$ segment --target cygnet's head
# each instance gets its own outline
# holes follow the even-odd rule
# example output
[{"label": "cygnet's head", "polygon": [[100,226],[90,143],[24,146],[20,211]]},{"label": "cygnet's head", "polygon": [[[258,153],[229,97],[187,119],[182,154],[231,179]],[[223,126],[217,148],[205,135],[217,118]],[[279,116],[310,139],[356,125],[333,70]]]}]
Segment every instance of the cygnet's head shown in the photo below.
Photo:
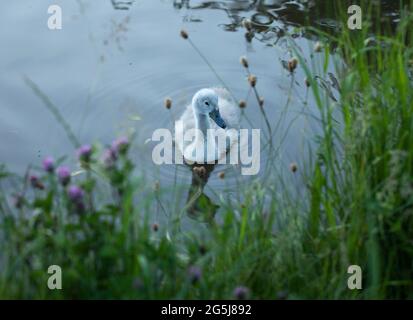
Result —
[{"label": "cygnet's head", "polygon": [[196,114],[208,115],[218,126],[222,128],[226,128],[226,125],[220,114],[218,106],[218,96],[214,90],[208,89],[200,89],[194,96],[192,100],[192,105],[193,109]]}]

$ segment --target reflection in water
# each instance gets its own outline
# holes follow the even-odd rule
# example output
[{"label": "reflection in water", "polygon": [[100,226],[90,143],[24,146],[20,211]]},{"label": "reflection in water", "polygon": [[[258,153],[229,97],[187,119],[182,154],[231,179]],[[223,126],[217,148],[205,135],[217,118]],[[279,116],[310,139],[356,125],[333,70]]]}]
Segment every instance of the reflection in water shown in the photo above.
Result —
[{"label": "reflection in water", "polygon": [[[348,6],[355,3],[349,0],[339,1],[311,0],[251,0],[229,1],[206,1],[174,0],[173,4],[174,8],[179,9],[195,10],[202,9],[222,10],[226,12],[230,22],[221,25],[225,31],[236,31],[241,28],[243,19],[247,18],[251,21],[254,31],[262,34],[257,39],[261,41],[268,42],[273,39],[277,40],[289,26],[311,26],[333,32],[340,28],[340,17],[337,16],[338,8]],[[376,1],[383,13],[383,17],[393,24],[397,23],[400,18],[400,5],[399,1],[386,0]],[[247,39],[251,40],[253,34],[246,34]]]},{"label": "reflection in water", "polygon": [[192,179],[190,188],[189,188],[186,205],[186,211],[189,217],[199,221],[211,223],[212,222],[219,207],[215,204],[212,201],[204,192],[204,188],[207,183],[211,173],[214,169],[215,165],[213,164],[199,165],[195,164],[191,166],[192,172]]},{"label": "reflection in water", "polygon": [[[0,51],[1,69],[6,71],[0,74],[1,88],[8,93],[1,95],[0,130],[4,143],[0,145],[1,162],[7,163],[12,171],[23,171],[28,163],[38,163],[39,159],[51,154],[58,156],[72,153],[72,149],[60,127],[23,83],[21,75],[26,73],[47,93],[81,142],[111,141],[115,135],[124,134],[130,127],[138,131],[139,140],[136,144],[137,167],[155,180],[160,180],[164,186],[191,186],[189,193],[189,211],[196,213],[204,202],[210,207],[215,208],[202,193],[204,189],[213,198],[218,193],[229,198],[236,195],[238,185],[250,180],[230,168],[218,169],[226,172],[225,181],[213,176],[207,179],[212,170],[206,168],[206,178],[200,178],[192,171],[192,182],[186,167],[161,168],[153,165],[149,146],[144,143],[154,130],[160,127],[169,128],[172,120],[179,114],[189,98],[199,88],[217,84],[214,75],[177,35],[183,23],[205,21],[192,26],[194,36],[202,51],[235,94],[247,102],[245,125],[249,128],[260,128],[264,126],[257,105],[248,89],[244,73],[238,62],[239,55],[247,54],[258,80],[259,91],[265,99],[266,112],[274,128],[281,175],[291,161],[303,155],[299,148],[304,128],[312,136],[313,122],[307,121],[306,114],[313,115],[311,100],[305,107],[304,115],[301,102],[306,95],[306,88],[289,81],[290,76],[277,61],[289,60],[289,50],[265,50],[261,44],[273,45],[288,27],[293,34],[295,25],[307,25],[306,13],[310,11],[311,26],[336,20],[332,8],[335,1],[231,0],[214,1],[190,0],[114,0],[106,1],[106,6],[91,0],[68,1],[65,9],[70,27],[64,29],[64,38],[57,32],[43,32],[44,17],[34,10],[31,0],[9,1],[2,17],[4,25],[14,25],[16,11],[24,14],[24,18],[3,36],[3,43],[10,43],[10,50]],[[262,42],[246,46],[242,38],[244,18],[251,20],[254,41]],[[398,16],[395,8],[400,1],[381,1],[385,15],[397,20]],[[162,102],[167,95],[173,99],[174,105],[169,114],[160,113]],[[263,144],[262,169],[270,156]],[[332,93],[337,97],[333,83],[320,81],[322,86],[333,89]],[[300,38],[308,35],[299,33],[297,43],[305,48],[306,42]],[[294,78],[301,82],[304,76],[298,69]],[[217,50],[217,43],[225,44],[225,50]],[[280,42],[278,48],[284,49],[284,42]],[[227,32],[217,32],[216,26]]]}]

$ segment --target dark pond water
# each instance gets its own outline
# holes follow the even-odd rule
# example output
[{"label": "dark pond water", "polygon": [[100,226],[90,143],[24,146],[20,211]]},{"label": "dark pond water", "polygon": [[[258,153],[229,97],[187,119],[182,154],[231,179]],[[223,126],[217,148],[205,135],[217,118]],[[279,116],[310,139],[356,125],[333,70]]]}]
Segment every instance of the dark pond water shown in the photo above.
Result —
[{"label": "dark pond water", "polygon": [[[190,45],[179,36],[179,31],[184,28],[198,48],[237,98],[248,100],[242,127],[265,129],[265,123],[254,96],[249,90],[245,72],[239,62],[239,56],[248,56],[252,71],[258,78],[258,92],[265,100],[265,110],[273,130],[276,153],[270,156],[276,167],[267,169],[280,175],[289,174],[289,163],[304,161],[305,151],[317,132],[317,111],[311,98],[307,98],[303,71],[298,67],[293,79],[282,62],[293,57],[284,31],[292,33],[294,41],[306,58],[310,57],[315,40],[304,36],[297,26],[309,23],[314,25],[335,29],[336,22],[327,9],[329,1],[288,1],[274,0],[252,1],[209,1],[167,0],[105,1],[79,0],[53,1],[63,9],[63,29],[58,31],[50,31],[47,26],[49,0],[21,0],[1,3],[0,98],[0,163],[6,163],[12,171],[23,172],[29,163],[39,164],[41,159],[47,155],[60,156],[73,153],[73,147],[59,124],[23,80],[24,75],[29,77],[43,90],[58,108],[81,142],[87,143],[97,141],[107,144],[116,137],[132,131],[136,131],[133,153],[138,169],[143,171],[151,181],[160,180],[162,185],[191,184],[191,171],[183,166],[155,166],[151,159],[153,143],[147,143],[154,130],[161,127],[173,129],[173,119],[177,118],[198,88],[222,84],[211,69]],[[238,183],[248,182],[251,177],[243,177],[227,168],[216,168],[216,172],[227,170],[229,175],[223,181],[213,173],[208,185],[212,193],[222,189],[231,193]],[[251,42],[247,41],[241,22],[244,18],[251,19],[256,33]],[[267,175],[266,166],[269,156],[262,140],[261,167],[259,178]],[[173,108],[169,111],[162,106],[165,97],[173,98]],[[328,71],[335,72],[331,65]],[[308,13],[313,17],[309,22]]]}]

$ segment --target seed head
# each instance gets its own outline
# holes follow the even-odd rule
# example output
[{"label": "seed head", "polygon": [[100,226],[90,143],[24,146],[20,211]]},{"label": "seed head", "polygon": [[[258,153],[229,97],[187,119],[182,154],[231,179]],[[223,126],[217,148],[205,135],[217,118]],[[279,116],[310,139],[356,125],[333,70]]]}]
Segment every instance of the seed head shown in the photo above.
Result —
[{"label": "seed head", "polygon": [[243,67],[248,68],[249,66],[247,58],[244,56],[243,55],[240,59],[240,63],[241,63]]},{"label": "seed head", "polygon": [[262,107],[264,104],[264,98],[263,97],[259,97],[258,102],[260,107]]},{"label": "seed head", "polygon": [[249,31],[245,33],[245,37],[247,41],[247,42],[251,42],[254,37],[254,33],[253,31]]},{"label": "seed head", "polygon": [[221,179],[224,179],[225,177],[225,173],[226,172],[222,171],[218,173],[218,177]]},{"label": "seed head", "polygon": [[246,101],[244,100],[240,100],[239,103],[239,107],[242,109],[246,108]]},{"label": "seed head", "polygon": [[158,223],[154,223],[152,226],[152,230],[155,232],[157,232],[159,229],[159,224]]},{"label": "seed head", "polygon": [[181,37],[184,39],[188,39],[188,37],[189,37],[187,32],[186,31],[182,29],[180,32]]},{"label": "seed head", "polygon": [[166,98],[164,102],[165,108],[167,109],[171,109],[172,105],[172,99],[170,98]]},{"label": "seed head", "polygon": [[247,19],[243,19],[242,22],[242,26],[249,31],[253,30],[252,29],[252,25],[251,20]]},{"label": "seed head", "polygon": [[292,74],[296,68],[298,64],[298,59],[294,57],[288,61],[288,69]]},{"label": "seed head", "polygon": [[317,41],[314,46],[314,51],[317,52],[321,52],[323,48],[323,44],[322,46],[321,42]]},{"label": "seed head", "polygon": [[304,80],[305,84],[307,88],[311,86],[311,84],[308,78],[306,77]]},{"label": "seed head", "polygon": [[31,186],[35,189],[37,189],[42,190],[46,188],[44,186],[38,177],[34,175],[31,175],[29,179],[30,179]]},{"label": "seed head", "polygon": [[297,164],[293,162],[293,163],[290,164],[290,171],[294,173],[298,170],[298,168]]},{"label": "seed head", "polygon": [[154,183],[154,187],[153,187],[155,192],[158,192],[160,189],[160,183],[161,182],[157,181]]},{"label": "seed head", "polygon": [[254,75],[251,74],[248,76],[248,80],[251,86],[251,87],[255,87],[257,82],[257,77]]}]

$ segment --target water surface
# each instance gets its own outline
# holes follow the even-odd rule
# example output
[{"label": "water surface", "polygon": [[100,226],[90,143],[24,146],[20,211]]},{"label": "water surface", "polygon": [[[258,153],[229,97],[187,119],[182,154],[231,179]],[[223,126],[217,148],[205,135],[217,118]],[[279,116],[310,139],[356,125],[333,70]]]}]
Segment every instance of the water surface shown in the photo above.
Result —
[{"label": "water surface", "polygon": [[[278,175],[291,175],[288,165],[292,162],[302,163],[307,155],[306,151],[318,132],[317,111],[304,83],[304,74],[300,66],[292,76],[285,67],[285,62],[294,55],[290,45],[292,40],[307,60],[313,56],[314,36],[304,32],[298,27],[308,24],[334,30],[338,24],[327,8],[331,2],[270,0],[260,1],[190,1],[186,0],[164,1],[157,0],[105,1],[78,0],[54,1],[63,9],[63,30],[51,31],[47,27],[49,1],[20,0],[4,3],[0,15],[3,32],[0,37],[3,49],[0,53],[0,161],[14,171],[23,172],[29,163],[37,164],[47,155],[61,156],[73,153],[74,149],[62,127],[23,81],[24,76],[29,77],[43,90],[58,108],[80,141],[84,143],[99,141],[107,145],[117,136],[136,131],[133,156],[138,169],[154,182],[159,180],[164,186],[190,185],[191,171],[185,166],[155,166],[151,158],[153,143],[148,142],[156,128],[173,128],[173,120],[178,118],[194,93],[200,88],[218,85],[228,87],[237,99],[248,100],[242,127],[266,130],[265,122],[257,102],[246,81],[246,74],[239,62],[240,55],[247,56],[253,73],[258,76],[258,92],[265,100],[265,112],[272,127],[275,153],[269,155],[262,139],[261,170],[258,179],[276,171]],[[238,183],[247,183],[256,177],[244,177],[227,167],[218,167],[211,175],[208,185],[211,195],[220,190],[230,193],[237,189]],[[178,36],[181,29],[187,30],[192,41],[218,74],[219,78],[188,42]],[[248,41],[241,23],[244,18],[252,21],[255,34]],[[166,97],[173,98],[172,110],[166,110],[162,104]],[[216,173],[224,170],[228,172],[224,180],[218,178]],[[395,19],[390,2],[384,1],[384,6],[390,6],[388,15]],[[266,167],[269,160],[277,166]],[[329,71],[334,72],[334,68],[329,65]]]}]

